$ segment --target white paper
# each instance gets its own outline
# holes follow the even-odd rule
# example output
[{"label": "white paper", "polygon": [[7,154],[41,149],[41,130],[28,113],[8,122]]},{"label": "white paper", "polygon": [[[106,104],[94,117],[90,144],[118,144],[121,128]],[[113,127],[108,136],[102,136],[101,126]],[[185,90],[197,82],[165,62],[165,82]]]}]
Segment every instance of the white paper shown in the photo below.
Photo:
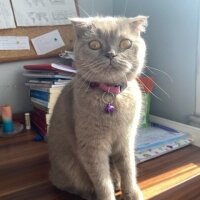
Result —
[{"label": "white paper", "polygon": [[55,30],[50,32],[37,37],[32,39],[31,40],[36,51],[37,55],[42,55],[50,52],[54,50],[64,46],[65,45],[60,34],[58,30]]},{"label": "white paper", "polygon": [[30,48],[29,42],[29,38],[25,36],[0,36],[0,50],[29,50]]},{"label": "white paper", "polygon": [[12,0],[12,3],[16,20],[18,26],[38,26],[55,25],[59,25],[70,24],[70,22],[68,18],[77,16],[77,14],[74,0],[19,0]]},{"label": "white paper", "polygon": [[16,28],[13,14],[10,2],[9,0],[0,0],[0,29]]}]

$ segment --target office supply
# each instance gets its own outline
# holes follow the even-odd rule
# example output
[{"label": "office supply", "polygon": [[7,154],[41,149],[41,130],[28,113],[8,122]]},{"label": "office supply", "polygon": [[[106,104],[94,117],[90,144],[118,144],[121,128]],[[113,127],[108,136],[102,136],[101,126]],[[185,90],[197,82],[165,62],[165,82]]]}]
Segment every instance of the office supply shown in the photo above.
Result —
[{"label": "office supply", "polygon": [[29,39],[28,37],[24,36],[0,36],[0,50],[30,50]]},{"label": "office supply", "polygon": [[18,26],[33,26],[62,25],[70,24],[70,22],[68,18],[73,17],[77,17],[76,7],[75,2],[74,0],[48,0],[50,1],[44,0],[20,0],[20,4],[18,0],[12,0],[12,2],[14,13],[16,20]]},{"label": "office supply", "polygon": [[144,128],[139,128],[138,131],[136,138],[135,153],[137,162],[142,162],[159,156],[183,147],[188,145],[192,143],[192,139],[190,135],[187,133],[179,132],[170,128],[154,123],[151,123],[151,126]]},{"label": "office supply", "polygon": [[31,39],[31,40],[36,51],[37,55],[42,55],[50,52],[64,46],[65,45],[63,40],[58,30],[54,30],[54,31],[49,32],[39,36]]},{"label": "office supply", "polygon": [[142,128],[138,129],[138,133],[136,139],[136,150],[142,150],[159,145],[165,144],[168,142],[174,141],[178,139],[181,139],[186,138],[190,135],[187,133],[179,132],[175,130],[171,129],[170,129],[167,127],[161,126],[158,124],[152,123],[151,126],[150,126],[146,128]]},{"label": "office supply", "polygon": [[155,158],[164,154],[166,154],[172,151],[179,149],[188,145],[192,143],[192,139],[189,137],[185,137],[187,138],[179,139],[178,139],[174,141],[168,142],[160,145],[154,146],[156,147],[151,147],[144,150],[136,150],[135,155],[137,164],[138,163],[139,163]]},{"label": "office supply", "polygon": [[13,50],[9,50],[1,51],[0,56],[0,63],[5,62],[15,61],[31,59],[42,58],[56,57],[60,54],[59,53],[67,49],[68,50],[72,50],[73,46],[74,38],[74,32],[72,26],[73,25],[64,25],[66,26],[42,27],[38,28],[34,27],[30,27],[22,28],[18,27],[15,29],[11,29],[13,30],[7,29],[1,30],[1,36],[22,35],[28,36],[31,39],[43,34],[53,31],[53,30],[58,29],[60,33],[65,44],[66,45],[62,47],[51,52],[47,54],[41,55],[37,55],[33,46],[31,44],[30,49],[31,50],[23,50],[19,51]]},{"label": "office supply", "polygon": [[14,16],[12,10],[11,5],[9,0],[0,0],[0,29],[16,28],[15,23]]},{"label": "office supply", "polygon": [[[38,36],[52,31],[56,29],[58,30],[64,42],[65,46],[62,47],[46,54],[41,55],[37,55],[33,46],[31,44],[30,49],[31,50],[23,50],[19,51],[13,50],[7,50],[1,51],[0,56],[0,63],[4,62],[8,62],[24,60],[33,59],[44,58],[57,57],[60,53],[66,51],[64,50],[72,51],[73,49],[73,45],[75,37],[73,28],[71,24],[67,24],[69,25],[58,25],[50,26],[30,27],[25,27],[27,28],[22,27],[18,27],[14,29],[2,29],[1,32],[1,36],[26,36],[30,39],[34,38]],[[79,11],[78,0],[75,0],[76,8],[79,17]],[[28,3],[29,0],[27,0]],[[4,1],[7,2],[9,1]],[[20,4],[21,6],[21,1]]]}]

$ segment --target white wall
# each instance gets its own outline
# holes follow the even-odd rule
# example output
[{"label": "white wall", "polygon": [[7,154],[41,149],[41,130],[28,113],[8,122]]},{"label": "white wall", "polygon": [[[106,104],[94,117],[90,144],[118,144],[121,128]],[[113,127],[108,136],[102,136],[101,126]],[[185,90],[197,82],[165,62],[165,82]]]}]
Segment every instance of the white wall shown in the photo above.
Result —
[{"label": "white wall", "polygon": [[[32,60],[20,62],[0,63],[0,105],[9,104],[11,105],[14,113],[19,113],[29,111],[32,109],[30,102],[30,100],[28,94],[28,90],[24,85],[25,79],[22,75],[23,69],[23,65],[25,64],[40,63],[50,63],[57,59],[44,59],[40,60]],[[95,14],[104,15],[112,15],[113,13],[113,4],[112,0],[80,0],[80,7],[86,11],[89,15],[97,15]],[[81,16],[85,16],[86,15],[82,12],[81,11]],[[1,34],[1,29],[0,31],[0,36]]]},{"label": "white wall", "polygon": [[[154,75],[156,83],[169,94],[170,98],[165,95],[156,87],[155,94],[161,98],[161,101],[153,97],[151,111],[152,114],[180,122],[184,123],[188,123],[188,116],[194,113],[195,111],[196,61],[199,17],[198,19],[200,0],[127,0],[128,3],[126,11],[126,16],[135,16],[139,14],[150,16],[149,21],[149,26],[145,35],[148,47],[148,51],[147,64],[150,66],[155,67],[168,73],[174,79],[173,83],[164,75],[155,71],[155,75]],[[114,0],[114,15],[123,15],[126,0]]]}]

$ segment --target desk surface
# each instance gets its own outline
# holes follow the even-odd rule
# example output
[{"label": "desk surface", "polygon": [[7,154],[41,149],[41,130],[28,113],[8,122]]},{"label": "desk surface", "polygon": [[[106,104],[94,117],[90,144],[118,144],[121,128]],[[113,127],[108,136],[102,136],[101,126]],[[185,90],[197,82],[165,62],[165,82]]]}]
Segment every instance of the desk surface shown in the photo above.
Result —
[{"label": "desk surface", "polygon": [[[48,179],[48,174],[49,166],[47,150],[47,144],[43,142],[33,142],[34,132],[32,131],[28,131],[9,138],[0,138],[0,200],[25,200],[29,199],[34,200],[81,200],[79,197],[73,196],[65,192],[60,191],[52,186]],[[200,200],[200,148],[191,145],[181,149],[167,154],[158,158],[148,161],[138,165],[138,180],[144,194],[145,199],[162,200],[176,200],[180,199],[189,200]]]}]

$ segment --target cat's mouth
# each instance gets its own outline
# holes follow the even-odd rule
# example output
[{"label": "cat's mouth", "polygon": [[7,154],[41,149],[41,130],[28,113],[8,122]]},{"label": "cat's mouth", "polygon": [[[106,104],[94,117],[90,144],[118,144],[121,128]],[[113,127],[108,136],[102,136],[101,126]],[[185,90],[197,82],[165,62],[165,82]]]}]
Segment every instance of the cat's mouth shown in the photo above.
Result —
[{"label": "cat's mouth", "polygon": [[89,84],[92,89],[99,89],[103,91],[103,92],[117,94],[121,93],[122,91],[126,89],[127,85],[127,83],[114,84],[102,83],[94,82],[90,82]]}]

